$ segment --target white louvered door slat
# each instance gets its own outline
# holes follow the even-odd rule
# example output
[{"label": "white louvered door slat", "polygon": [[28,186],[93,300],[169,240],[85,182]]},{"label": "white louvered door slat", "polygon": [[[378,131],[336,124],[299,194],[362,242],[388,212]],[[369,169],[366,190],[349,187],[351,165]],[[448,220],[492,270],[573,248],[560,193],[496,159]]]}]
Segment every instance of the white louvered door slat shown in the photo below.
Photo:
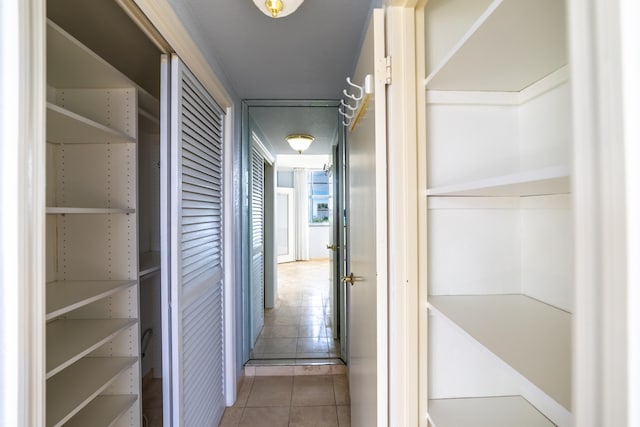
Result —
[{"label": "white louvered door slat", "polygon": [[260,152],[254,148],[252,151],[251,160],[252,164],[251,171],[251,212],[252,234],[252,268],[251,279],[252,317],[251,326],[252,346],[254,345],[264,325],[264,223],[264,158]]},{"label": "white louvered door slat", "polygon": [[174,54],[171,58],[171,88],[170,173],[166,190],[170,195],[169,211],[170,223],[169,228],[171,299],[171,363],[172,405],[171,424],[175,426],[195,427],[219,425],[225,406],[224,368],[225,364],[224,337],[223,238],[223,112],[202,86]]}]

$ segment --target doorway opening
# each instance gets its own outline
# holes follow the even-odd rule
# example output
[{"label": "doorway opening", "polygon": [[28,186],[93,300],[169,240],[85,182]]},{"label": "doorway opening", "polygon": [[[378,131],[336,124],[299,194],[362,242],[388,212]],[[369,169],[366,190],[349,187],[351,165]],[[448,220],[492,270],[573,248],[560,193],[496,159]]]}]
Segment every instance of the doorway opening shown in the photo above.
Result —
[{"label": "doorway opening", "polygon": [[[343,244],[339,241],[344,229],[342,213],[344,209],[341,187],[342,171],[343,136],[336,102],[270,101],[245,101],[244,108],[246,152],[250,154],[248,189],[249,210],[248,214],[250,263],[246,263],[248,282],[243,316],[245,334],[244,361],[255,364],[308,363],[342,363],[346,358],[347,314],[344,287],[340,279],[344,266]],[[284,140],[291,133],[311,134],[316,139],[304,153],[296,153]],[[254,257],[262,240],[264,246],[263,257]]]}]

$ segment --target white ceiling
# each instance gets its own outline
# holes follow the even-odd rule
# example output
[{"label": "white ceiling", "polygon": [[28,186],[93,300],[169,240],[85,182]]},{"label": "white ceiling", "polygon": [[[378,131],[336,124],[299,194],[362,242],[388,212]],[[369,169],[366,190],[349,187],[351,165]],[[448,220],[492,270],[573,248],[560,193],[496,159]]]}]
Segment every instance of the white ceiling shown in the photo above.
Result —
[{"label": "white ceiling", "polygon": [[207,57],[214,58],[239,98],[248,99],[339,99],[347,76],[352,72],[355,65],[371,7],[381,1],[372,0],[307,0],[292,14],[286,17],[273,19],[265,15],[256,8],[252,0],[168,0],[183,21],[193,25],[190,29]]}]

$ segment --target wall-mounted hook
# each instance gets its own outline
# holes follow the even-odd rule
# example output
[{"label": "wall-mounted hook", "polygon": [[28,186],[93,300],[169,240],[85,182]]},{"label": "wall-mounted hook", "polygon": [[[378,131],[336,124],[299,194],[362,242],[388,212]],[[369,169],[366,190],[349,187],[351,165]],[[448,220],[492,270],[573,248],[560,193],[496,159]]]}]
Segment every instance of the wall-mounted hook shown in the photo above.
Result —
[{"label": "wall-mounted hook", "polygon": [[357,101],[361,100],[363,98],[364,94],[364,89],[363,87],[353,83],[350,78],[351,77],[347,77],[346,80],[349,85],[354,88],[358,90],[359,94],[360,95],[354,95],[353,99]]},{"label": "wall-mounted hook", "polygon": [[352,111],[353,111],[357,110],[358,106],[358,105],[357,102],[355,106],[351,106],[350,104],[343,102],[345,101],[341,99],[341,104],[342,106],[347,108]]},{"label": "wall-mounted hook", "polygon": [[344,116],[344,117],[348,119],[352,119],[353,118],[353,114],[349,114],[341,107],[340,106],[339,109],[340,114]]}]

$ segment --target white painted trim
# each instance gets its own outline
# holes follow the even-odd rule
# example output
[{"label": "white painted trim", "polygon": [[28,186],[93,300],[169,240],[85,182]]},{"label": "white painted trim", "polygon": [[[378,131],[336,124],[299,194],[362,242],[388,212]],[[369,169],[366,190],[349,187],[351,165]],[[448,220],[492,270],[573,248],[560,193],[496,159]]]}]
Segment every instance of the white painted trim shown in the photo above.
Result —
[{"label": "white painted trim", "polygon": [[233,150],[235,137],[233,124],[235,119],[233,108],[227,108],[225,120],[224,165],[224,271],[224,276],[225,350],[225,390],[226,406],[233,406],[237,396],[236,381],[236,349],[235,338],[238,327],[235,314],[235,288],[236,280],[235,275],[234,236],[235,222],[240,219],[233,213]]},{"label": "white painted trim", "polygon": [[386,8],[387,26],[387,55],[392,58],[392,83],[387,90],[388,144],[388,234],[394,238],[388,240],[389,310],[389,330],[394,332],[389,335],[389,418],[394,425],[413,426],[418,425],[418,374],[419,370],[418,349],[418,307],[415,303],[418,297],[418,243],[416,231],[418,224],[418,190],[416,157],[418,144],[417,140],[416,91],[415,12],[413,8],[399,7]]},{"label": "white painted trim", "polygon": [[426,104],[433,104],[460,105],[505,105],[510,106],[519,104],[518,96],[518,92],[498,92],[464,91],[454,91],[426,90]]},{"label": "white painted trim", "polygon": [[377,268],[376,287],[376,340],[377,412],[376,417],[378,426],[386,426],[389,422],[389,396],[392,391],[389,387],[389,282],[388,269],[389,265],[388,226],[388,191],[387,150],[388,146],[387,135],[387,118],[386,85],[385,35],[385,13],[383,9],[373,9],[372,18],[374,30],[374,45],[375,74],[374,92],[379,95],[374,97],[375,111],[374,121],[375,125],[375,189],[376,193],[375,208],[376,264]]},{"label": "white painted trim", "polygon": [[45,287],[45,107],[45,2],[41,0],[8,0],[0,3],[0,50],[2,54],[0,61],[0,130],[1,134],[0,155],[0,295],[0,399],[0,425],[24,427],[45,424]]},{"label": "white painted trim", "polygon": [[422,427],[428,427],[428,411],[429,389],[428,362],[429,338],[428,330],[429,324],[429,317],[427,308],[428,300],[428,237],[427,233],[428,225],[428,215],[426,191],[428,166],[426,114],[426,92],[423,88],[426,75],[425,5],[429,2],[425,0],[420,0],[416,6],[415,14],[416,60],[416,72],[414,86],[416,97],[416,114],[417,118],[416,137],[418,143],[416,148],[417,186],[417,255],[418,260],[417,269],[417,279],[418,293],[416,302],[418,313],[418,328],[416,338],[418,345],[418,391],[417,395],[418,403],[418,419],[416,425]]},{"label": "white painted trim", "polygon": [[524,104],[533,99],[565,83],[569,80],[569,66],[564,66],[538,81],[520,91],[518,96],[519,100],[519,104]]},{"label": "white painted trim", "polygon": [[626,211],[624,137],[622,95],[619,35],[620,31],[619,1],[603,0],[568,0],[568,7],[573,118],[573,163],[575,238],[575,293],[573,403],[576,425],[582,427],[594,427],[606,425],[627,426],[630,406],[638,404],[629,400],[628,383],[627,318],[629,282],[627,276],[627,224]]},{"label": "white painted trim", "polygon": [[[627,241],[627,255],[629,260],[636,260],[640,259],[640,194],[636,189],[640,179],[640,122],[637,116],[640,106],[640,51],[637,47],[637,42],[640,38],[640,28],[637,23],[640,16],[640,3],[636,0],[621,0],[620,5],[623,102],[623,112],[626,170]],[[636,261],[627,263],[627,277],[629,285],[627,302],[628,318],[628,329],[627,334],[629,367],[628,372],[629,383],[628,388],[629,413],[627,422],[629,426],[640,426],[640,420],[640,387],[640,311],[637,306],[640,299],[640,264]]]},{"label": "white painted trim", "polygon": [[252,144],[256,149],[262,156],[267,163],[271,166],[275,163],[275,155],[270,152],[266,146],[258,136],[256,132],[252,130],[251,135]]},{"label": "white painted trim", "polygon": [[519,197],[429,197],[427,203],[427,210],[444,209],[517,209],[519,206]]},{"label": "white painted trim", "polygon": [[133,0],[175,51],[184,63],[204,86],[224,111],[233,106],[233,101],[227,90],[212,70],[206,59],[195,43],[167,0]]}]

